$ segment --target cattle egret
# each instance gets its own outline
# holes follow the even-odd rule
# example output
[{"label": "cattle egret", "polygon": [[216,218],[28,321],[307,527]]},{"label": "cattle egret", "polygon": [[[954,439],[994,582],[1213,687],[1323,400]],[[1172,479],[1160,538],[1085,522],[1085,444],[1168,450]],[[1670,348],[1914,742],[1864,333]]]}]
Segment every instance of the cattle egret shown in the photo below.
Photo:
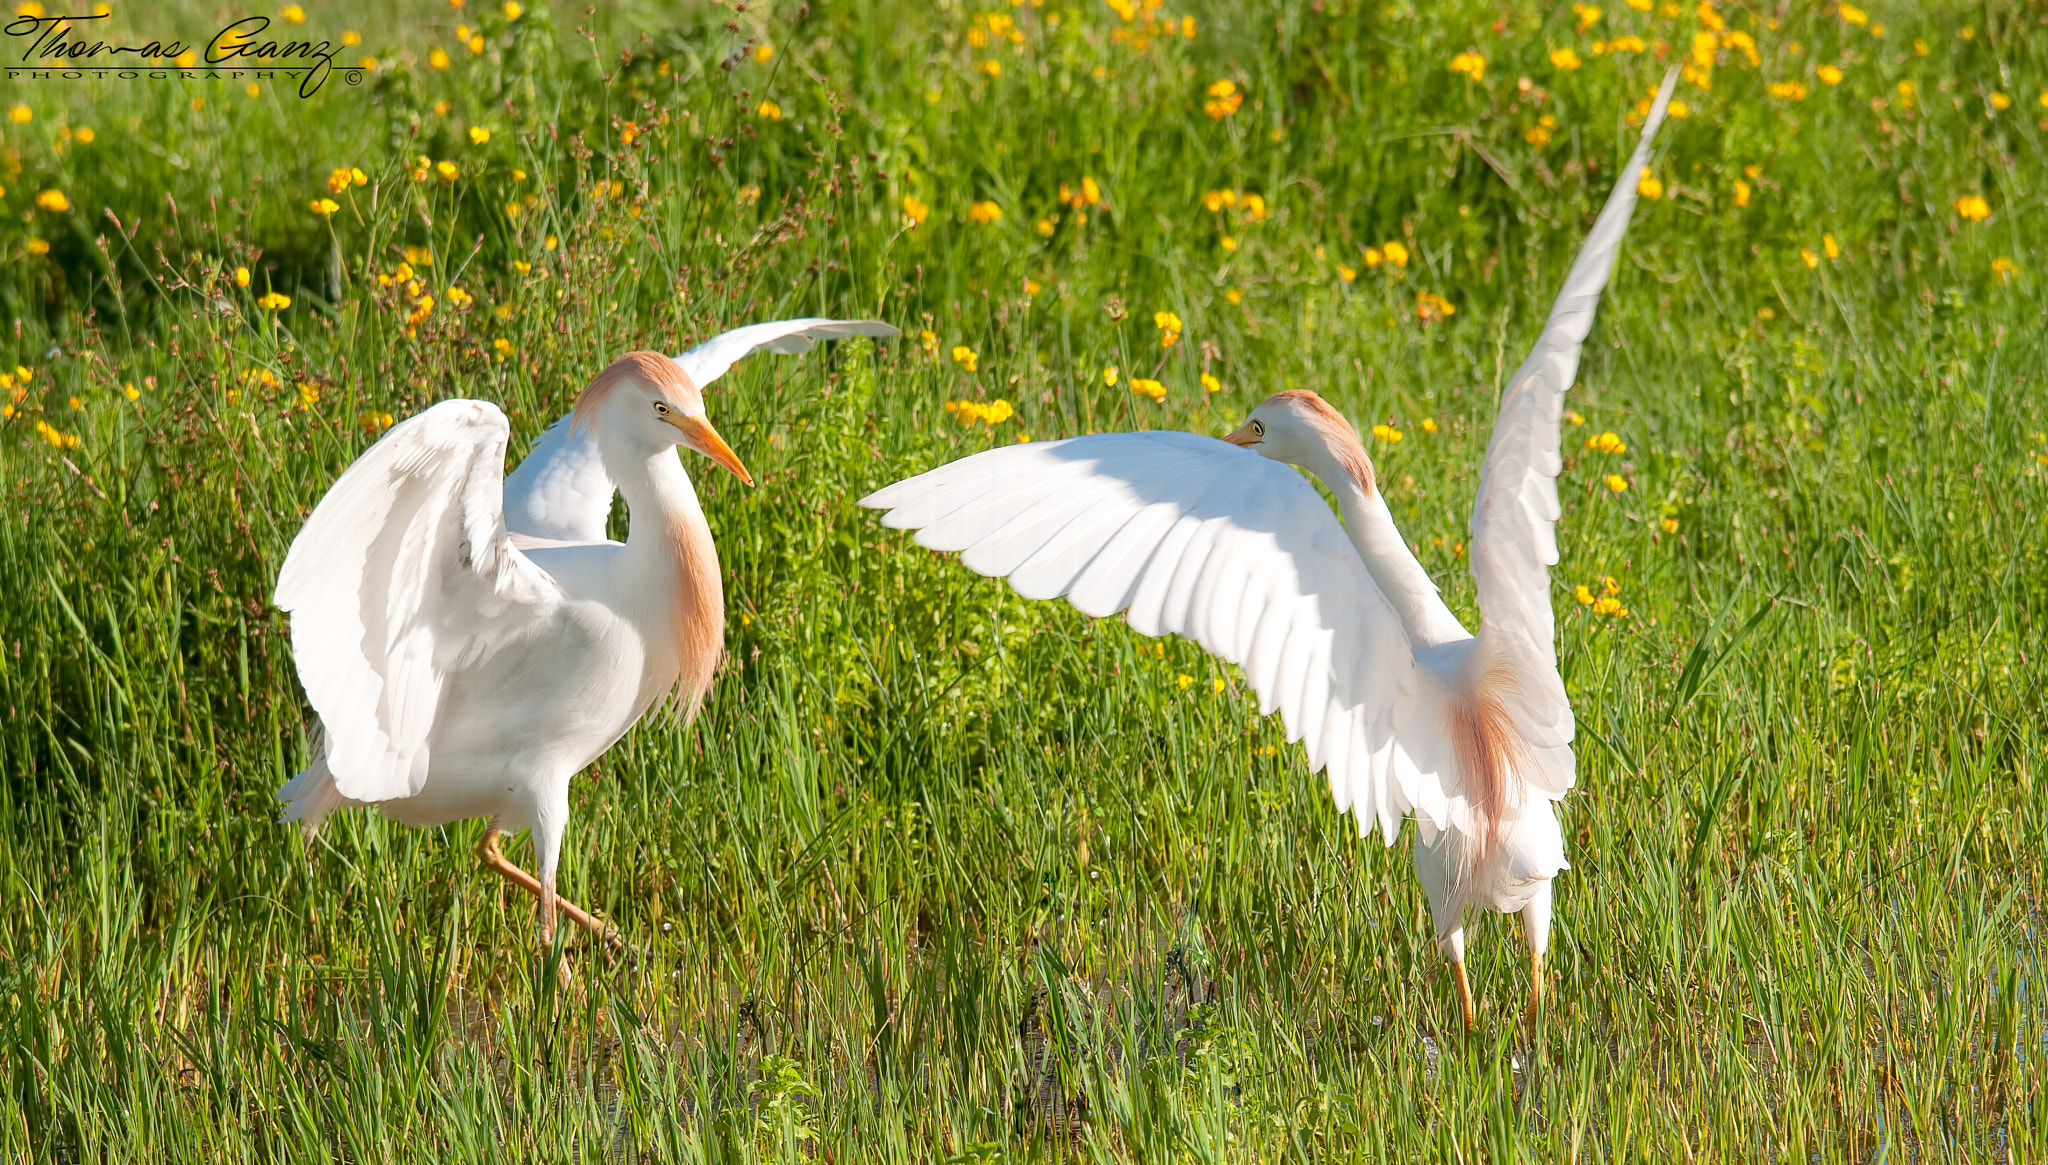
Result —
[{"label": "cattle egret", "polygon": [[[961,564],[1036,599],[1063,597],[1096,618],[1122,611],[1140,634],[1182,633],[1242,670],[1267,714],[1279,710],[1291,738],[1304,742],[1310,771],[1325,769],[1338,810],[1355,813],[1362,836],[1376,823],[1390,846],[1410,813],[1417,819],[1416,868],[1470,1028],[1475,1016],[1464,961],[1466,906],[1521,914],[1531,959],[1531,1011],[1540,1004],[1555,875],[1569,867],[1554,805],[1574,784],[1574,719],[1556,664],[1548,566],[1555,564],[1561,407],[1636,199],[1636,188],[1677,73],[1663,83],[1630,164],[1621,173],[1529,357],[1505,386],[1470,521],[1471,563],[1482,621],[1476,637],[1459,623],[1397,529],[1356,430],[1313,391],[1287,391],[1268,398],[1225,440],[1178,432],[1115,433],[995,448],[889,486],[862,501],[931,549],[962,552]],[[1287,465],[1310,471],[1338,498],[1342,525],[1311,484]]]},{"label": "cattle egret", "polygon": [[[313,831],[336,808],[370,804],[401,823],[426,827],[484,815],[491,820],[477,853],[486,865],[538,898],[542,935],[552,939],[557,908],[594,934],[607,935],[601,922],[554,894],[571,779],[656,706],[669,705],[686,719],[702,703],[724,648],[724,604],[716,547],[677,446],[697,450],[752,485],[743,463],[707,420],[700,389],[751,350],[802,351],[820,336],[896,334],[880,323],[801,320],[738,329],[674,359],[655,352],[629,352],[601,372],[509,481],[503,477],[509,422],[496,405],[476,400],[446,400],[397,425],[340,476],[295,538],[279,576],[276,603],[291,614],[295,665],[320,723],[321,756],[279,790],[285,819]],[[531,830],[539,876],[529,875],[498,852],[507,829]],[[626,497],[631,527],[625,543],[609,541],[604,532],[614,488]]]}]

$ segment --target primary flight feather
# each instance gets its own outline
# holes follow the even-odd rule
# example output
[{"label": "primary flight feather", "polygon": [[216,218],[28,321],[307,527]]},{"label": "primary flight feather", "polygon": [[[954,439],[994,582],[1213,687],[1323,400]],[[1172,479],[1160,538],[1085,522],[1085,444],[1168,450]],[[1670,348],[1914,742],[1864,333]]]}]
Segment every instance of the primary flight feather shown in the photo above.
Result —
[{"label": "primary flight feather", "polygon": [[[1173,432],[1114,433],[992,449],[891,485],[862,500],[894,528],[917,529],[919,545],[960,553],[962,564],[1037,599],[1062,597],[1098,618],[1121,611],[1140,634],[1182,634],[1241,669],[1266,714],[1279,712],[1291,738],[1303,742],[1311,771],[1325,770],[1334,803],[1392,844],[1408,816],[1418,821],[1416,864],[1469,1026],[1474,1014],[1464,963],[1464,911],[1469,905],[1522,915],[1532,962],[1532,1003],[1540,999],[1555,877],[1569,866],[1554,805],[1574,784],[1574,719],[1556,664],[1548,568],[1555,564],[1561,406],[1635,202],[1636,187],[1677,75],[1662,85],[1637,146],[1573,266],[1534,349],[1504,390],[1471,518],[1471,560],[1482,620],[1475,636],[1453,615],[1397,530],[1356,430],[1313,391],[1272,395],[1226,440]],[[1342,523],[1310,484],[1291,465],[1315,474],[1338,499]]]}]

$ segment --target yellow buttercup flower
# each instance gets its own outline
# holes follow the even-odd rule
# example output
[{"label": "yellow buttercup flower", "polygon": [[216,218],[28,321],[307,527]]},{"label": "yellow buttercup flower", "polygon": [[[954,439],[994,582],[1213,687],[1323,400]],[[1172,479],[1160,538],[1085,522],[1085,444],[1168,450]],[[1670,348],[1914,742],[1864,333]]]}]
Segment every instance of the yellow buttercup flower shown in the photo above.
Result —
[{"label": "yellow buttercup flower", "polygon": [[1637,191],[1640,196],[1651,200],[1661,199],[1664,188],[1662,182],[1653,175],[1646,169],[1638,182]]},{"label": "yellow buttercup flower", "polygon": [[339,208],[338,204],[331,199],[322,198],[311,201],[311,208],[315,214],[324,217],[329,216],[336,212]]},{"label": "yellow buttercup flower", "polygon": [[1410,257],[1410,251],[1399,241],[1388,241],[1381,249],[1384,255],[1385,261],[1398,267],[1406,268]]},{"label": "yellow buttercup flower", "polygon": [[1135,394],[1147,396],[1156,403],[1162,402],[1166,393],[1166,389],[1160,381],[1144,378],[1133,378],[1130,383],[1131,391]]},{"label": "yellow buttercup flower", "polygon": [[1206,98],[1203,108],[1206,115],[1217,120],[1233,116],[1241,106],[1244,98],[1234,82],[1228,79],[1220,79],[1206,88]]},{"label": "yellow buttercup flower", "polygon": [[1350,282],[1354,281],[1357,275],[1356,269],[1340,264],[1337,269],[1340,277],[1344,282]]},{"label": "yellow buttercup flower", "polygon": [[902,200],[902,209],[911,226],[915,227],[922,224],[926,219],[929,213],[929,207],[915,196],[905,196]]},{"label": "yellow buttercup flower", "polygon": [[974,202],[969,208],[968,215],[970,221],[984,225],[994,223],[1002,218],[1003,212],[998,204],[990,200]]},{"label": "yellow buttercup flower", "polygon": [[1105,386],[1112,387],[1116,385],[1119,375],[1119,369],[1115,366],[1109,366],[1104,369],[1102,376]]},{"label": "yellow buttercup flower", "polygon": [[1460,52],[1452,58],[1449,67],[1453,73],[1467,76],[1474,81],[1482,81],[1487,62],[1482,55],[1472,52]]},{"label": "yellow buttercup flower", "polygon": [[1194,683],[1193,677],[1186,674],[1178,674],[1175,678],[1175,682],[1178,689],[1184,691]]},{"label": "yellow buttercup flower", "polygon": [[247,288],[251,281],[251,275],[247,267],[236,267],[233,276],[236,287]]},{"label": "yellow buttercup flower", "polygon": [[978,363],[978,354],[972,349],[963,345],[957,345],[951,349],[951,357],[954,362],[962,366],[964,370],[970,373],[977,371]]},{"label": "yellow buttercup flower", "polygon": [[1844,78],[1844,72],[1834,64],[1827,64],[1819,67],[1816,71],[1816,75],[1821,81],[1830,86],[1838,85]]},{"label": "yellow buttercup flower", "polygon": [[[1221,390],[1222,386],[1220,379],[1209,373],[1205,372],[1200,374],[1200,381],[1207,392],[1213,393]],[[2010,261],[2006,260],[2007,264],[2010,265]]]},{"label": "yellow buttercup flower", "polygon": [[1587,439],[1584,444],[1585,450],[1609,453],[1626,453],[1627,446],[1615,433],[1608,431]]},{"label": "yellow buttercup flower", "polygon": [[1211,684],[1212,693],[1220,695],[1226,688],[1226,681],[1220,677],[1212,677]]},{"label": "yellow buttercup flower", "polygon": [[1628,481],[1620,475],[1610,474],[1604,478],[1604,483],[1609,490],[1616,493],[1625,492],[1629,487]]},{"label": "yellow buttercup flower", "polygon": [[1738,179],[1734,184],[1733,204],[1738,208],[1746,208],[1750,203],[1753,188],[1746,182]]},{"label": "yellow buttercup flower", "polygon": [[1803,101],[1808,95],[1807,89],[1802,82],[1795,81],[1767,84],[1767,92],[1774,97],[1795,101]]},{"label": "yellow buttercup flower", "polygon": [[779,104],[771,100],[762,100],[756,108],[757,116],[767,120],[780,120],[783,112]]},{"label": "yellow buttercup flower", "polygon": [[303,8],[296,4],[286,6],[280,10],[280,15],[287,21],[293,23],[304,23],[306,16]]},{"label": "yellow buttercup flower", "polygon": [[36,206],[48,211],[61,212],[69,210],[72,206],[65,194],[59,190],[49,189],[42,191],[36,195],[34,201]]},{"label": "yellow buttercup flower", "polygon": [[445,181],[454,182],[459,176],[459,170],[452,162],[444,160],[435,164],[435,172]]},{"label": "yellow buttercup flower", "polygon": [[1989,216],[1990,210],[1988,203],[1983,197],[1976,195],[1966,195],[1956,200],[1954,207],[1960,216],[1972,222],[1981,221]]},{"label": "yellow buttercup flower", "polygon": [[289,297],[277,292],[270,292],[256,300],[258,305],[268,310],[275,311],[281,311],[289,307],[292,301]]},{"label": "yellow buttercup flower", "polygon": [[1554,67],[1567,71],[1579,69],[1582,65],[1581,59],[1575,50],[1569,47],[1553,50],[1550,54],[1550,60]]},{"label": "yellow buttercup flower", "polygon": [[468,132],[469,137],[473,144],[480,145],[487,143],[491,136],[491,131],[487,128],[480,126],[471,126]]},{"label": "yellow buttercup flower", "polygon": [[430,50],[428,60],[431,67],[437,69],[447,69],[451,63],[451,57],[441,48],[437,46]]},{"label": "yellow buttercup flower", "polygon": [[1391,443],[1399,443],[1406,435],[1400,430],[1384,423],[1372,425],[1371,434],[1381,440]]},{"label": "yellow buttercup flower", "polygon": [[1174,313],[1169,311],[1159,311],[1154,314],[1155,325],[1161,332],[1160,347],[1165,348],[1173,346],[1179,339],[1183,330],[1182,320]]},{"label": "yellow buttercup flower", "polygon": [[1426,433],[1434,434],[1440,429],[1438,425],[1432,418],[1426,417],[1419,422],[1419,427]]}]

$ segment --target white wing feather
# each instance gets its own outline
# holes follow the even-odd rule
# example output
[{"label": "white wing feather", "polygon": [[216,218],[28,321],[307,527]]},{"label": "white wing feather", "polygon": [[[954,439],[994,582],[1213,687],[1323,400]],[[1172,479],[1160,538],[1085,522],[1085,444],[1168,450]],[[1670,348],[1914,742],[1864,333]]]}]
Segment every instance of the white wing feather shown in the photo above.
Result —
[{"label": "white wing feather", "polygon": [[[594,437],[586,430],[572,430],[571,417],[565,415],[546,431],[505,482],[505,510],[508,527],[515,534],[558,542],[583,543],[604,542],[615,489],[599,458]],[[673,358],[701,389],[719,378],[741,359],[756,351],[790,354],[807,352],[820,340],[855,336],[888,337],[900,334],[897,328],[879,321],[842,321],[820,317],[758,323],[729,331]]]},{"label": "white wing feather", "polygon": [[291,614],[295,665],[329,742],[326,763],[339,793],[354,801],[373,802],[417,794],[428,775],[428,744],[448,679],[540,626],[566,600],[555,581],[512,545],[501,510],[503,466],[510,425],[496,405],[450,399],[400,423],[350,467],[326,494],[295,539],[280,573],[275,603]]},{"label": "white wing feather", "polygon": [[1561,468],[1560,433],[1563,396],[1574,380],[1581,350],[1632,214],[1637,184],[1679,73],[1674,69],[1664,79],[1637,146],[1575,261],[1533,351],[1508,382],[1489,443],[1470,524],[1472,568],[1482,619],[1478,648],[1496,665],[1511,669],[1519,684],[1502,696],[1533,757],[1535,771],[1522,774],[1551,797],[1561,796],[1573,783],[1573,715],[1556,669],[1554,616],[1550,600],[1549,568],[1559,561],[1554,526],[1561,512],[1555,481]]},{"label": "white wing feather", "polygon": [[962,552],[962,564],[988,576],[1007,576],[1019,592],[1036,599],[1064,596],[1085,614],[1101,617],[1128,608],[1128,623],[1143,635],[1182,634],[1241,669],[1267,713],[1278,710],[1291,738],[1305,741],[1312,771],[1327,765],[1339,809],[1356,807],[1362,829],[1377,818],[1390,844],[1408,810],[1419,807],[1442,819],[1446,773],[1426,772],[1413,760],[1386,762],[1408,744],[1400,726],[1417,723],[1427,693],[1400,622],[1320,494],[1295,470],[1229,444],[1194,434],[1161,431],[1099,435],[993,449],[892,485],[862,500],[865,507],[889,510],[884,526],[917,529],[920,545]]}]

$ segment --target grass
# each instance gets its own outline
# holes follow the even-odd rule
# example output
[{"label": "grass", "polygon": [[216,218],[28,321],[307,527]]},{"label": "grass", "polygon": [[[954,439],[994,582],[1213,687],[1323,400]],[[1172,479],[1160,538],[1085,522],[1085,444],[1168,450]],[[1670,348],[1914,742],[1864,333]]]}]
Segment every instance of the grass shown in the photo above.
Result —
[{"label": "grass", "polygon": [[[274,83],[10,82],[5,130],[1,365],[30,370],[0,427],[0,1153],[24,1160],[1670,1160],[2039,1161],[2048,1156],[2042,944],[2048,516],[2043,142],[2048,55],[2033,7],[1988,5],[1634,7],[1616,2],[1583,31],[1566,5],[1385,3],[1195,8],[1192,39],[1090,3],[1007,6],[1022,44],[972,4],[629,8],[583,30],[569,7],[422,6],[357,17],[378,70],[303,101]],[[875,485],[993,443],[1139,425],[1220,432],[1271,390],[1307,386],[1405,438],[1372,444],[1396,516],[1462,616],[1474,616],[1460,541],[1500,379],[1520,358],[1634,135],[1627,114],[1713,17],[1740,32],[1670,124],[1571,397],[1557,589],[1562,667],[1582,724],[1546,1021],[1517,1027],[1526,974],[1513,924],[1483,923],[1471,955],[1483,1022],[1467,1040],[1404,851],[1362,841],[1232,675],[1194,650],[1016,597],[883,529],[852,502]],[[351,813],[310,844],[276,823],[272,790],[306,759],[308,718],[269,588],[299,519],[384,421],[454,394],[503,402],[524,443],[617,351],[681,346],[753,319],[813,313],[891,319],[904,340],[745,363],[712,392],[711,415],[760,479],[751,492],[693,462],[728,573],[730,663],[695,723],[642,725],[577,784],[564,891],[618,919],[644,957],[612,967],[575,949],[535,955],[531,910],[471,860],[481,822],[419,832]],[[207,35],[211,11],[128,16],[120,36]],[[963,428],[942,403],[1003,398],[1015,418]],[[1610,576],[1628,614],[1595,616],[1572,593]],[[1217,190],[1260,193],[1265,215],[1205,208]],[[1225,77],[1246,97],[1228,117],[1202,109]],[[409,248],[431,314],[392,275]],[[1186,336],[1162,350],[1153,312],[1176,312]],[[328,172],[353,165],[368,181],[330,195]],[[1487,59],[1476,82],[1447,68],[1465,50]],[[339,12],[285,30],[337,36]],[[1105,203],[1060,206],[1092,177]],[[1652,52],[1593,51],[1632,34]],[[1456,312],[1419,319],[1420,291]],[[1626,453],[1580,448],[1612,430]]]}]

